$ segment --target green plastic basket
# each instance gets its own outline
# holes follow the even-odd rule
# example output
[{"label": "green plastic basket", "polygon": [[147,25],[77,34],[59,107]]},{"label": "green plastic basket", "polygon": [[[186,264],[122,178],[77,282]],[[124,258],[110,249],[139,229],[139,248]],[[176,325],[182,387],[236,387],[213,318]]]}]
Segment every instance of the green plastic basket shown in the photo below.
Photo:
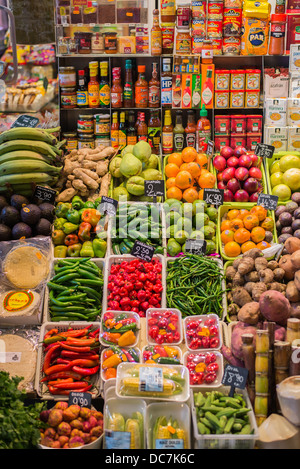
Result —
[{"label": "green plastic basket", "polygon": [[[273,163],[273,162],[278,160],[283,156],[289,154],[293,155],[298,156],[300,157],[300,152],[296,151],[281,151],[283,152],[274,153],[272,158],[267,158],[266,161],[266,177],[268,189],[268,193],[271,195],[272,194],[272,190],[270,178],[270,170]],[[286,205],[290,200],[287,201],[280,201],[279,200],[278,205]]]},{"label": "green plastic basket", "polygon": [[[249,210],[258,204],[252,203],[242,203],[238,204],[234,203],[236,204],[232,204],[224,205],[220,206],[218,213],[218,232],[217,236],[218,238],[218,242],[219,252],[222,258],[227,261],[233,261],[236,257],[230,257],[225,255],[223,251],[223,244],[221,240],[221,225],[223,216],[231,209],[245,209]],[[268,216],[272,218],[274,222],[273,237],[273,243],[277,243],[278,241],[275,223],[275,216],[274,211],[268,211]]]}]

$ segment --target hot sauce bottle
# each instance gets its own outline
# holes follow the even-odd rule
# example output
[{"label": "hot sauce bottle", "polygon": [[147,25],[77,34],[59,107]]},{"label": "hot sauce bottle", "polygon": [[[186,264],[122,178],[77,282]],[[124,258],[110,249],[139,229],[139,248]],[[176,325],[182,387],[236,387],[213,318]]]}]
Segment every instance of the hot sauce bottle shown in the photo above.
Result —
[{"label": "hot sauce bottle", "polygon": [[102,61],[104,62],[100,62],[100,77],[99,92],[100,104],[100,108],[109,108],[110,106],[110,87],[108,77],[108,62],[106,61]]},{"label": "hot sauce bottle", "polygon": [[173,129],[171,112],[172,111],[167,109],[165,112],[164,119],[164,125],[162,129],[162,148],[163,154],[171,154],[173,151]]},{"label": "hot sauce bottle", "polygon": [[143,140],[143,141],[147,141],[148,139],[148,127],[145,121],[145,113],[141,111],[140,116],[139,123],[137,129],[137,135],[138,141]]},{"label": "hot sauce bottle", "polygon": [[145,65],[139,65],[138,68],[138,76],[137,80],[135,84],[135,106],[138,108],[147,108],[148,106],[148,94],[149,88],[148,83],[145,77],[145,69],[146,69]]},{"label": "hot sauce bottle", "polygon": [[98,62],[90,62],[89,66],[90,74],[90,79],[88,85],[88,106],[91,108],[98,108],[99,106],[99,91],[98,70]]},{"label": "hot sauce bottle", "polygon": [[197,127],[195,121],[195,116],[194,111],[191,110],[187,112],[187,125],[185,128],[185,136],[186,146],[190,146],[196,148],[196,133]]},{"label": "hot sauce bottle", "polygon": [[114,112],[112,117],[111,132],[111,144],[113,148],[118,149],[119,147],[119,129],[118,116],[118,112]]},{"label": "hot sauce bottle", "polygon": [[148,142],[150,145],[152,149],[152,153],[155,154],[159,154],[160,143],[161,139],[161,123],[158,110],[151,110],[150,113],[150,117],[148,123]]},{"label": "hot sauce bottle", "polygon": [[127,138],[127,145],[135,145],[137,142],[137,130],[135,127],[135,115],[134,111],[129,111],[128,116]]},{"label": "hot sauce bottle", "polygon": [[150,81],[149,82],[149,107],[154,108],[158,108],[160,103],[160,82],[158,78],[158,64],[154,62],[152,68],[152,77]]},{"label": "hot sauce bottle", "polygon": [[154,9],[153,14],[153,25],[151,31],[151,55],[156,56],[158,56],[162,54],[162,32],[161,28],[159,24],[159,11],[158,9]]},{"label": "hot sauce bottle", "polygon": [[119,67],[114,67],[112,71],[113,80],[111,90],[111,104],[112,108],[121,108],[123,104],[123,88],[121,84],[121,68]]},{"label": "hot sauce bottle", "polygon": [[124,108],[133,108],[134,106],[134,96],[132,68],[132,62],[129,58],[125,63],[125,80],[123,98],[123,104]]}]

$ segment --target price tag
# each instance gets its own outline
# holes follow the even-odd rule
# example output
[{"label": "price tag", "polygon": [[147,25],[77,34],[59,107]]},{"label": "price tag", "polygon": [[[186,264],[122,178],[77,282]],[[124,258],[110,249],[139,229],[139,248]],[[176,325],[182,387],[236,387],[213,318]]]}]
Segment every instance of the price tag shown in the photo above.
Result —
[{"label": "price tag", "polygon": [[86,407],[91,408],[91,402],[92,398],[91,393],[79,392],[77,392],[73,391],[75,392],[70,392],[69,397],[69,401],[68,399],[69,406],[72,405],[78,405],[81,407]]},{"label": "price tag", "polygon": [[207,145],[207,147],[206,152],[207,156],[211,156],[212,158],[214,151],[214,142],[210,140],[208,140]]},{"label": "price tag", "polygon": [[198,239],[188,239],[185,244],[185,251],[188,253],[198,255],[205,255],[206,253],[206,248],[207,244],[206,240],[202,239],[196,240]]},{"label": "price tag", "polygon": [[34,196],[34,197],[47,202],[54,204],[56,195],[56,191],[52,189],[45,187],[36,185],[38,186],[35,187]]},{"label": "price tag", "polygon": [[131,437],[131,433],[127,432],[117,431],[105,430],[105,445],[106,449],[130,449]]},{"label": "price tag", "polygon": [[248,374],[248,370],[245,368],[234,366],[233,366],[229,364],[224,367],[224,373],[222,379],[222,384],[226,386],[231,386],[230,395],[231,397],[234,393],[234,390],[236,387],[240,389],[244,389],[247,383]]},{"label": "price tag", "polygon": [[39,119],[36,117],[28,115],[20,115],[12,125],[11,128],[20,127],[32,127],[32,128],[36,127],[39,122]]},{"label": "price tag", "polygon": [[156,439],[155,442],[155,449],[184,449],[183,439]]},{"label": "price tag", "polygon": [[150,367],[140,367],[139,378],[139,392],[163,392],[163,375],[162,368]]},{"label": "price tag", "polygon": [[274,154],[275,148],[274,146],[262,143],[258,143],[256,146],[255,150],[255,154],[260,157],[271,158],[272,158],[273,154]]},{"label": "price tag", "polygon": [[205,202],[209,204],[218,206],[223,204],[224,198],[224,189],[205,188],[204,190],[203,199]]},{"label": "price tag", "polygon": [[132,249],[131,254],[132,255],[141,259],[149,262],[151,261],[154,254],[155,248],[154,246],[148,245],[137,240],[136,240]]},{"label": "price tag", "polygon": [[160,197],[164,196],[164,181],[162,180],[145,180],[144,187],[145,185],[145,195],[149,197],[153,197],[155,202],[157,197],[162,196]]},{"label": "price tag", "polygon": [[106,213],[109,215],[115,216],[117,211],[118,205],[118,201],[109,197],[103,196],[102,196],[99,208],[99,210],[101,214]]},{"label": "price tag", "polygon": [[278,201],[278,196],[261,193],[259,193],[257,203],[257,205],[263,206],[265,208],[272,211],[276,210],[277,205]]}]

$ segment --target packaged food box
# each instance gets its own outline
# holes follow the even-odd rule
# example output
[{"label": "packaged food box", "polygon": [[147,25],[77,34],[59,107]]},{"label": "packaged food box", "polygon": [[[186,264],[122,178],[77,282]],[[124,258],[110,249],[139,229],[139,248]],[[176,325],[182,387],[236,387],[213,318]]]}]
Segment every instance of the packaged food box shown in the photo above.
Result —
[{"label": "packaged food box", "polygon": [[129,362],[140,363],[140,349],[131,347],[123,348],[116,346],[110,346],[103,349],[101,353],[101,377],[103,381],[116,378],[117,370],[118,365],[123,362]]},{"label": "packaged food box", "polygon": [[287,125],[296,127],[300,126],[300,99],[298,98],[290,98],[288,99],[287,114]]},{"label": "packaged food box", "polygon": [[299,151],[300,147],[300,127],[288,127],[288,134],[287,147],[287,151]]},{"label": "packaged food box", "polygon": [[290,48],[290,52],[289,67],[290,72],[300,72],[300,44],[291,44]]},{"label": "packaged food box", "polygon": [[289,87],[289,97],[292,98],[300,98],[300,72],[291,72],[290,76]]},{"label": "packaged food box", "polygon": [[287,125],[287,100],[283,98],[275,98],[277,99],[265,98],[265,126],[274,126],[278,127]]},{"label": "packaged food box", "polygon": [[276,152],[281,151],[287,151],[287,146],[288,128],[284,126],[280,127],[275,127],[265,126],[264,131],[264,142],[267,144],[274,146],[276,150]]}]

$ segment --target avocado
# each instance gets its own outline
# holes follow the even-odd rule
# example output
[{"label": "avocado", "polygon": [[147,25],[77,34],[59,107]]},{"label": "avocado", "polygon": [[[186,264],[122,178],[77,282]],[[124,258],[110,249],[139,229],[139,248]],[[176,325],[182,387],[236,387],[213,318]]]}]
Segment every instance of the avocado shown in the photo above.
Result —
[{"label": "avocado", "polygon": [[44,218],[41,218],[34,228],[34,233],[37,235],[41,235],[50,236],[51,232],[51,227],[52,225],[50,221]]},{"label": "avocado", "polygon": [[11,228],[4,224],[0,224],[0,241],[8,241],[12,239],[12,232]]},{"label": "avocado", "polygon": [[38,206],[41,211],[41,218],[43,218],[50,221],[51,222],[53,222],[54,214],[54,205],[51,204],[47,202],[44,202]]},{"label": "avocado", "polygon": [[39,221],[41,217],[41,213],[42,213],[40,209],[37,205],[33,204],[29,204],[22,208],[20,213],[21,215],[21,220],[25,223],[31,226],[32,226],[36,225]]},{"label": "avocado", "polygon": [[4,207],[9,205],[9,204],[5,197],[4,196],[0,196],[0,213],[3,208]]},{"label": "avocado", "polygon": [[1,212],[0,219],[2,223],[10,227],[12,227],[17,223],[20,221],[20,214],[18,210],[14,207],[13,207],[9,205],[4,207],[3,208]]},{"label": "avocado", "polygon": [[10,199],[10,205],[20,211],[24,205],[30,204],[29,203],[29,201],[25,196],[17,194],[13,194]]},{"label": "avocado", "polygon": [[12,229],[12,238],[15,239],[26,238],[30,238],[32,235],[32,230],[30,226],[25,223],[21,222],[18,222]]}]

